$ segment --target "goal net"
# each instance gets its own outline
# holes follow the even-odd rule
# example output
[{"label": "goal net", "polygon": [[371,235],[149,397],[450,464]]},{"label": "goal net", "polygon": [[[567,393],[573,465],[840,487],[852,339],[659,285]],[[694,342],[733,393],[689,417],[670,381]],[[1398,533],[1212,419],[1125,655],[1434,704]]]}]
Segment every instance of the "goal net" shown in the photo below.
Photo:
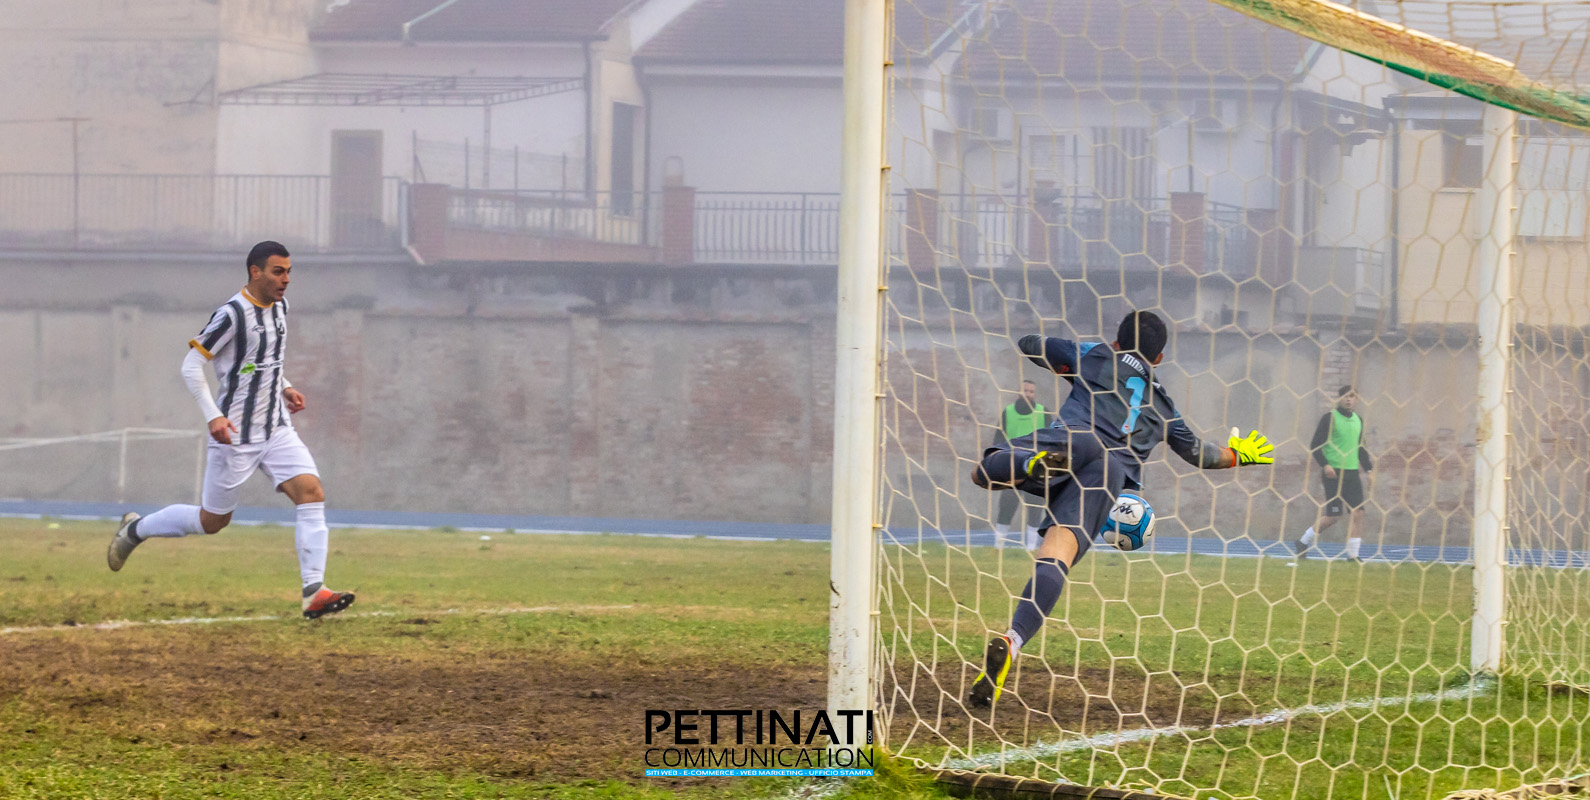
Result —
[{"label": "goal net", "polygon": [[20,501],[30,510],[39,508],[40,500],[68,515],[119,516],[121,509],[100,508],[105,504],[163,504],[182,497],[197,503],[202,478],[207,438],[202,430],[130,428],[59,437],[0,438],[0,503]]},{"label": "goal net", "polygon": [[[1590,772],[1590,438],[1585,330],[1590,329],[1590,134],[1580,128],[1590,70],[1590,3],[1268,2],[1189,0],[893,0],[887,99],[882,364],[874,687],[890,751],[925,765],[1182,796],[1248,798],[1439,798],[1463,789],[1504,789]],[[1073,568],[1041,631],[1024,644],[992,709],[967,702],[990,638],[1005,633],[1036,565],[1026,532],[1043,498],[978,488],[969,477],[987,447],[1037,413],[1022,391],[1053,415],[1073,385],[1023,358],[1014,343],[1028,333],[1108,344],[1127,310],[1152,310],[1168,323],[1171,338],[1155,374],[1195,434],[1224,446],[1231,428],[1262,431],[1276,446],[1274,465],[1202,472],[1160,447],[1144,468],[1140,493],[1157,512],[1150,547],[1127,554],[1099,541]],[[1322,516],[1325,482],[1312,443],[1350,385],[1362,431],[1362,511]]]}]

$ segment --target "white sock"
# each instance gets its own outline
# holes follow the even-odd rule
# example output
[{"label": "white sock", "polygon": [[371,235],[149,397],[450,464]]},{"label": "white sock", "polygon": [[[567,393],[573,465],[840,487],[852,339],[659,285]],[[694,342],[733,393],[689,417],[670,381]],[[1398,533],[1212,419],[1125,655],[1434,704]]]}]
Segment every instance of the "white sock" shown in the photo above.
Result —
[{"label": "white sock", "polygon": [[1002,536],[1009,534],[1011,529],[1009,523],[1000,523],[996,522],[994,526],[995,531]]},{"label": "white sock", "polygon": [[140,539],[155,538],[177,538],[204,533],[200,519],[200,506],[174,503],[138,520],[136,527],[136,534]]},{"label": "white sock", "polygon": [[1349,538],[1347,545],[1347,552],[1350,558],[1359,558],[1361,549],[1362,542],[1362,538]]},{"label": "white sock", "polygon": [[300,564],[302,583],[306,586],[323,582],[329,537],[329,531],[325,521],[324,502],[299,504],[296,508],[295,542]]},{"label": "white sock", "polygon": [[1013,646],[1012,649],[1015,651],[1019,651],[1024,644],[1024,640],[1022,638],[1014,629],[1007,630],[1006,636],[1010,638]]},{"label": "white sock", "polygon": [[1305,546],[1312,546],[1317,537],[1314,527],[1309,527],[1301,537],[1300,542]]}]

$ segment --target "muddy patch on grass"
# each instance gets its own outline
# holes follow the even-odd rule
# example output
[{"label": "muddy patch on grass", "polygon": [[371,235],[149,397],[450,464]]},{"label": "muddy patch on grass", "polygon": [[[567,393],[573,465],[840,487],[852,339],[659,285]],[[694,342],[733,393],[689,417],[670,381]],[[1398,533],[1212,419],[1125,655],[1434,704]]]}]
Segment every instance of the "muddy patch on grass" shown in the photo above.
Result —
[{"label": "muddy patch on grass", "polygon": [[[222,626],[202,631],[130,630],[0,639],[0,706],[16,702],[38,721],[150,746],[207,745],[371,757],[430,769],[549,781],[599,778],[642,780],[646,709],[816,709],[826,704],[825,670],[820,661],[805,666],[754,664],[754,647],[711,663],[696,657],[671,657],[663,644],[655,652],[605,661],[579,649],[561,653],[450,649],[445,642],[414,642],[434,627],[426,616],[386,622],[389,641],[409,644],[378,652],[317,649],[320,636]],[[1016,672],[995,711],[966,709],[963,700],[977,669],[972,664],[943,665],[935,672],[901,663],[884,684],[885,704],[892,710],[892,742],[914,748],[1024,746],[1110,731],[1181,725],[1199,727],[1253,715],[1259,708],[1241,695],[1218,694],[1198,677],[1086,668],[1079,672],[1034,661]]]},{"label": "muddy patch on grass", "polygon": [[598,778],[638,779],[644,768],[644,711],[650,709],[767,708],[821,708],[825,700],[824,670],[817,664],[809,668],[631,661],[604,664],[578,653],[565,656],[428,652],[421,657],[351,652],[285,652],[239,631],[165,632],[157,636],[118,632],[93,636],[64,635],[0,641],[0,705],[18,701],[34,716],[80,731],[93,731],[146,745],[182,744],[308,750],[388,759],[422,767],[549,781]]},{"label": "muddy patch on grass", "polygon": [[1216,692],[1202,677],[1145,672],[1133,669],[1076,668],[1035,663],[1013,672],[995,708],[972,709],[965,701],[978,671],[977,665],[942,666],[934,673],[922,666],[901,665],[901,670],[884,681],[886,703],[893,715],[891,735],[896,743],[909,739],[920,745],[965,748],[971,741],[974,750],[997,749],[999,743],[1021,747],[1104,733],[1181,726],[1200,728],[1253,716],[1261,707],[1241,694]]}]

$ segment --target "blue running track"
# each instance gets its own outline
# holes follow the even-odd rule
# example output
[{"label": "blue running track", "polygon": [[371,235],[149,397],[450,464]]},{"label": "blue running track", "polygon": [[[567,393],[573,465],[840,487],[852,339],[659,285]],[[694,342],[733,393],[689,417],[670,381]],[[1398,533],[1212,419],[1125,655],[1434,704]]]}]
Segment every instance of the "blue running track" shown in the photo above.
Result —
[{"label": "blue running track", "polygon": [[[686,538],[701,537],[753,541],[777,540],[827,542],[830,529],[825,525],[478,514],[328,510],[327,517],[331,526],[406,529],[450,528],[471,531],[508,531],[519,533],[612,534]],[[1216,538],[1155,536],[1149,551],[1158,554],[1190,554],[1236,558],[1291,558],[1290,545],[1279,542],[1262,542],[1249,539],[1220,540]],[[153,505],[6,500],[0,502],[0,517],[114,520],[128,510],[148,514],[159,508]],[[1462,564],[1471,561],[1470,547],[1388,544],[1362,551],[1365,561]],[[886,542],[909,545],[925,542],[940,542],[952,545],[987,547],[996,544],[993,532],[940,531],[932,528],[885,530]],[[1590,568],[1590,552],[1561,550],[1511,550],[1508,559],[1512,565],[1569,568]],[[244,507],[236,510],[233,521],[243,524],[293,524],[293,512],[289,507],[263,508]],[[1343,545],[1321,544],[1314,549],[1315,558],[1338,559],[1345,555]],[[1110,553],[1108,545],[1094,549]]]}]

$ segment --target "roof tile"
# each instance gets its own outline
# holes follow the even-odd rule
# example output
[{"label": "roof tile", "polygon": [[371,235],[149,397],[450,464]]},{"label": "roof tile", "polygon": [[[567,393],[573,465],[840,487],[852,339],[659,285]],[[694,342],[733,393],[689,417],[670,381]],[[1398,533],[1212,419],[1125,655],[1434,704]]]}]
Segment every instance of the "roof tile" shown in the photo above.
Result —
[{"label": "roof tile", "polygon": [[[994,75],[1094,83],[1104,78],[1224,77],[1247,78],[1289,75],[1301,59],[1307,41],[1203,0],[1005,0],[989,4],[996,8],[993,24],[974,34],[960,66],[963,75],[986,78]],[[726,64],[838,64],[842,61],[844,0],[700,0],[642,48],[636,59],[653,63]],[[928,51],[934,41],[978,6],[967,0],[895,0],[895,51],[897,60]]]},{"label": "roof tile", "polygon": [[[651,40],[636,54],[637,60],[653,63],[719,64],[801,64],[834,65],[842,64],[845,0],[700,0]],[[949,26],[947,20],[965,13],[966,0],[896,0],[895,45],[918,51]]]},{"label": "roof tile", "polygon": [[[518,42],[579,40],[601,37],[601,28],[631,0],[460,0],[410,28],[415,41]],[[398,41],[401,37],[402,25],[442,5],[445,0],[352,0],[332,7],[311,29],[310,38],[316,41]]]},{"label": "roof tile", "polygon": [[994,24],[967,47],[961,66],[962,73],[972,78],[1000,76],[1006,79],[1065,81],[1079,86],[1106,81],[1187,80],[1284,78],[1290,76],[1301,61],[1309,41],[1204,0],[1013,0],[996,18]]}]

